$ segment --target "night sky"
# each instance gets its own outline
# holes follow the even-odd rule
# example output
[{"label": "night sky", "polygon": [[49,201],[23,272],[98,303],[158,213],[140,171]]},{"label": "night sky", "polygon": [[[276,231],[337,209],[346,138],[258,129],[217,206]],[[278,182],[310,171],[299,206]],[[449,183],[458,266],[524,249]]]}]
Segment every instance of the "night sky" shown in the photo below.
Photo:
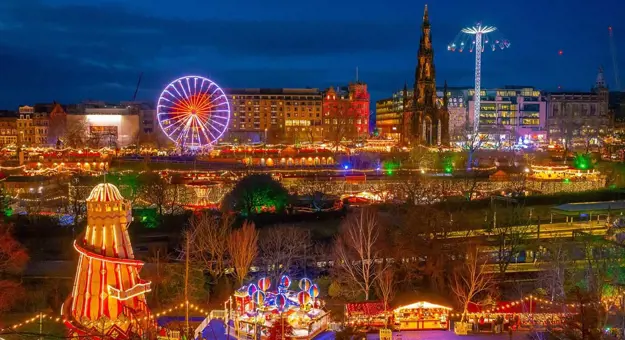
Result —
[{"label": "night sky", "polygon": [[[137,99],[155,101],[162,87],[177,77],[191,73],[210,77],[223,87],[325,87],[343,85],[355,79],[358,66],[360,79],[368,83],[373,101],[390,95],[407,81],[413,83],[424,2],[409,0],[386,1],[370,0],[318,0],[312,1],[260,0],[0,0],[0,109],[16,109],[18,105],[56,101],[68,103],[91,99],[118,101],[131,99],[140,73],[145,72]],[[483,53],[483,89],[510,84],[533,85],[542,89],[554,89],[561,83],[565,89],[588,90],[594,82],[599,65],[604,65],[607,83],[614,88],[614,76],[607,27],[613,24],[620,69],[625,71],[625,23],[623,19],[625,0],[478,0],[472,1],[430,0],[429,6],[435,52],[438,86],[446,79],[450,86],[470,86],[473,82],[474,54],[449,52],[445,49],[463,26],[470,26],[481,20],[486,24],[497,26],[512,45],[508,50]]]}]

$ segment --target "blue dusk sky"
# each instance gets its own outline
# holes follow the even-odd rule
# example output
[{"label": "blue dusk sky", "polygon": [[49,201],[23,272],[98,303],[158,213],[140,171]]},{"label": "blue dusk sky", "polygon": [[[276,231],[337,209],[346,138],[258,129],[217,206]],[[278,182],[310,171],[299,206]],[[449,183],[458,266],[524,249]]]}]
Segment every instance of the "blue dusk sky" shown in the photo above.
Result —
[{"label": "blue dusk sky", "polygon": [[[140,73],[144,73],[137,99],[153,102],[166,84],[177,77],[189,74],[208,76],[225,88],[250,87],[326,87],[344,85],[355,79],[358,66],[360,80],[368,82],[373,101],[380,99],[403,87],[404,82],[413,83],[424,2],[419,0],[380,1],[376,0],[322,0],[312,1],[266,0],[0,0],[0,109],[16,109],[18,105],[56,101],[67,103],[96,99],[114,102],[131,99]],[[625,11],[625,0],[478,0],[474,1],[429,0],[429,9],[435,53],[437,84],[441,86],[446,79],[450,86],[469,86],[473,84],[474,54],[447,52],[447,46],[464,26],[470,26],[479,21],[499,28],[500,34],[512,43],[508,50],[483,53],[482,88],[489,88],[510,84],[530,85],[549,90],[561,84],[565,90],[587,90],[593,85],[599,66],[604,65],[607,83],[614,89],[615,82],[607,27],[612,24],[620,69],[625,71],[625,22],[622,15]]]}]

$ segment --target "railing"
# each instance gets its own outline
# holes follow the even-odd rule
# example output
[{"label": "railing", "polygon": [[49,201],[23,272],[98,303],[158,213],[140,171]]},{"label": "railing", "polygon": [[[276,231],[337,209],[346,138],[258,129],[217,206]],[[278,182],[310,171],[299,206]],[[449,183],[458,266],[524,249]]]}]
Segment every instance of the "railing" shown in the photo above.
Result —
[{"label": "railing", "polygon": [[150,282],[141,282],[130,288],[124,291],[122,291],[111,286],[108,286],[108,293],[114,298],[120,300],[126,300],[133,297],[150,291]]},{"label": "railing", "polygon": [[217,319],[224,320],[224,322],[227,322],[226,317],[226,310],[212,310],[209,314],[209,316],[204,319],[198,326],[195,330],[193,334],[201,334],[203,330],[207,327],[212,319]]},{"label": "railing", "polygon": [[168,331],[166,336],[157,336],[157,339],[160,340],[174,340],[181,339],[180,332],[178,331]]},{"label": "railing", "polygon": [[328,329],[331,331],[337,332],[342,330],[343,329],[343,325],[341,323],[335,322],[329,322],[328,325]]},{"label": "railing", "polygon": [[226,320],[226,310],[212,310],[209,315],[209,316],[211,319],[215,319]]}]

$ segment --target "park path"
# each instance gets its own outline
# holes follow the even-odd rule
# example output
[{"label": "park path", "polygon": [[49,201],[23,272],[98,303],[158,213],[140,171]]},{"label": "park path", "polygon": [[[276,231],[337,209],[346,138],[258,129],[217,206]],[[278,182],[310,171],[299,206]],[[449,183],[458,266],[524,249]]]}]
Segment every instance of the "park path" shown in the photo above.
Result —
[{"label": "park path", "polygon": [[[393,332],[393,340],[509,340],[509,335],[505,333],[496,334],[490,333],[472,334],[460,336],[451,331],[440,331],[411,331]],[[527,332],[513,333],[513,340],[527,340]],[[379,340],[379,333],[367,334],[367,340]]]}]

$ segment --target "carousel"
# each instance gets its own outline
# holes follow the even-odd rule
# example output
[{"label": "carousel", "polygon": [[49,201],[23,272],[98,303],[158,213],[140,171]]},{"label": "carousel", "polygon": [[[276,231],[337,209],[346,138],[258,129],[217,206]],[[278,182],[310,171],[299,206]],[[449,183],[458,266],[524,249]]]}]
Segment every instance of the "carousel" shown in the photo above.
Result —
[{"label": "carousel", "polygon": [[[267,340],[270,336],[270,331],[274,325],[281,325],[283,329],[289,329],[290,333],[285,334],[284,337],[292,339],[311,339],[327,329],[331,314],[323,308],[324,303],[319,298],[319,290],[317,285],[307,278],[302,278],[297,284],[293,283],[289,277],[284,274],[273,291],[270,278],[260,278],[257,283],[251,283],[240,288],[234,293],[235,305],[230,314],[234,322],[234,334],[237,338],[250,337]],[[295,285],[295,290],[291,289]]]}]

